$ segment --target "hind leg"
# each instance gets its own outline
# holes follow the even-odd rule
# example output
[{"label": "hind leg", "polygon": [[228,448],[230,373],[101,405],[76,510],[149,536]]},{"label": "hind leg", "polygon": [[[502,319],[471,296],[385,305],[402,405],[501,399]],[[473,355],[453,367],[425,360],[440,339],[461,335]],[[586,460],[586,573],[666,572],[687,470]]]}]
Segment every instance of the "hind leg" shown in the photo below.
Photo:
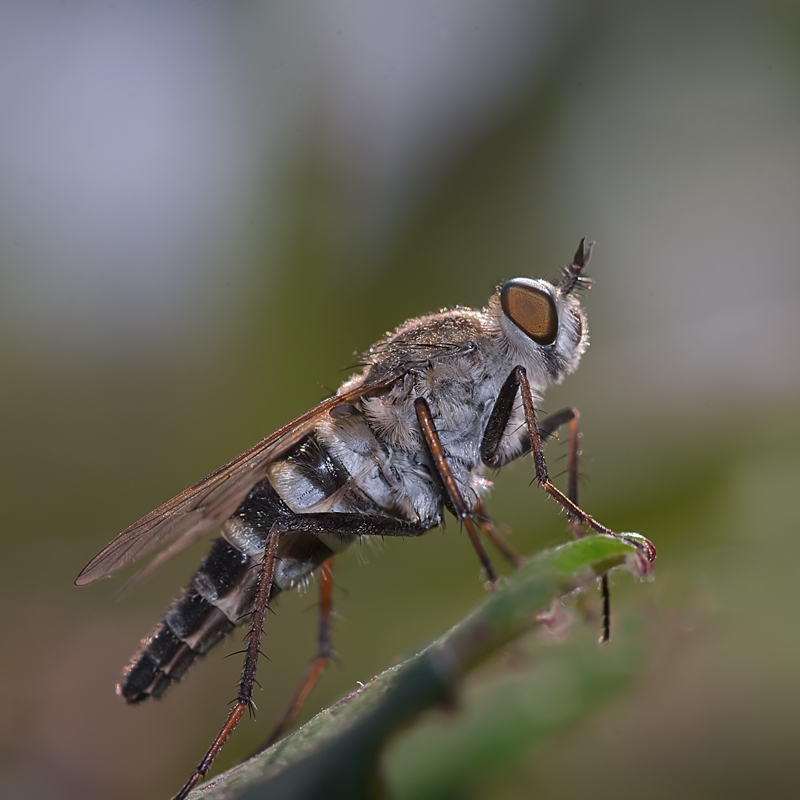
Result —
[{"label": "hind leg", "polygon": [[238,695],[222,727],[204,756],[188,780],[173,800],[184,800],[195,785],[205,778],[213,762],[247,709],[252,707],[252,697],[263,626],[271,592],[276,563],[277,549],[280,533],[273,529],[269,534],[263,559],[261,564],[251,620],[251,626],[247,638],[246,655],[239,686]]},{"label": "hind leg", "polygon": [[303,678],[286,710],[277,723],[271,734],[257,752],[261,752],[275,743],[286,730],[301,709],[334,654],[332,647],[331,626],[332,615],[333,559],[329,559],[319,567],[320,595],[320,612],[316,655],[309,665]]}]

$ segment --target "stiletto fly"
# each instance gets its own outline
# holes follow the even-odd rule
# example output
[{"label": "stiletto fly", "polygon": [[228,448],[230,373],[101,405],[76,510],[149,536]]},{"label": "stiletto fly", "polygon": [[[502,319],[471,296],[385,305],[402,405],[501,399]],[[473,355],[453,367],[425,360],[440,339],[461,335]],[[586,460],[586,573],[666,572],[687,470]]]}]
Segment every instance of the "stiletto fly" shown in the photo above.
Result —
[{"label": "stiletto fly", "polygon": [[[647,563],[655,559],[655,547],[637,533],[614,534],[578,506],[578,412],[570,407],[540,421],[536,409],[544,390],[575,370],[588,344],[587,320],[576,293],[589,282],[583,275],[593,247],[582,240],[572,261],[556,282],[517,277],[502,284],[481,310],[460,307],[408,320],[364,353],[362,370],[344,383],[336,394],[264,438],[249,450],[127,528],[90,561],[75,580],[79,586],[107,576],[159,548],[163,550],[130,581],[137,583],[162,563],[216,528],[222,528],[193,578],[128,665],[117,691],[131,704],[162,695],[191,665],[238,625],[249,620],[246,653],[237,698],[212,745],[176,797],[180,800],[203,778],[245,711],[251,706],[265,613],[277,595],[318,572],[321,597],[318,651],[271,740],[285,730],[318,679],[332,653],[330,631],[333,557],[362,537],[418,536],[443,523],[446,509],[464,526],[491,587],[497,576],[481,540],[481,533],[515,566],[522,561],[498,534],[482,504],[491,484],[484,474],[531,452],[538,484],[561,506],[576,536],[588,532],[619,536],[636,544]],[[542,444],[564,424],[569,430],[568,488],[565,494],[550,481]],[[603,579],[603,640],[609,636],[608,587]]]}]

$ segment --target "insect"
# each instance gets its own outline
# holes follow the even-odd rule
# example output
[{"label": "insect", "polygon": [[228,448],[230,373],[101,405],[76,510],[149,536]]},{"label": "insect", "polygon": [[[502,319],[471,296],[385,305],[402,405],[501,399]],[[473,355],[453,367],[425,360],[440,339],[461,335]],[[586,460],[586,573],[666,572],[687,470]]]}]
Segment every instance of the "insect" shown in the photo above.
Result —
[{"label": "insect", "polygon": [[[408,320],[364,353],[362,371],[347,380],[336,394],[272,433],[250,449],[124,530],[90,561],[75,580],[79,586],[104,577],[159,548],[165,548],[131,580],[136,583],[169,558],[214,529],[222,527],[195,576],[126,668],[117,692],[133,704],[161,694],[236,626],[250,620],[239,693],[218,735],[176,798],[182,800],[203,777],[246,710],[251,707],[264,618],[271,600],[318,571],[321,607],[317,653],[270,741],[274,741],[294,717],[331,656],[332,558],[356,540],[372,536],[416,537],[443,523],[445,509],[451,512],[465,528],[491,586],[497,578],[480,536],[481,532],[514,565],[522,561],[498,534],[482,504],[490,485],[484,474],[531,452],[538,482],[562,507],[577,536],[589,531],[622,537],[636,544],[646,561],[655,559],[655,547],[637,533],[614,534],[577,505],[578,413],[569,407],[539,422],[536,408],[544,389],[575,370],[588,344],[587,321],[575,292],[589,281],[583,275],[593,247],[582,239],[572,261],[556,282],[517,277],[501,285],[483,309],[456,308]],[[549,478],[541,444],[564,424],[569,427],[569,488],[565,494]],[[608,638],[608,590],[604,583],[604,638]]]}]

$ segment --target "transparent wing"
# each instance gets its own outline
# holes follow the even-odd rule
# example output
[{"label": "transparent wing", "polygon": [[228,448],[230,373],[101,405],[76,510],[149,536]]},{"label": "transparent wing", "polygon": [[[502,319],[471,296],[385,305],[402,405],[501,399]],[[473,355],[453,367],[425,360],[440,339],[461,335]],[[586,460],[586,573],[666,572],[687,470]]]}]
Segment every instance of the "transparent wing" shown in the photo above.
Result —
[{"label": "transparent wing", "polygon": [[399,376],[394,375],[378,382],[365,382],[354,388],[327,399],[266,437],[242,454],[122,531],[85,566],[75,580],[76,585],[84,585],[107,576],[160,547],[170,545],[132,580],[137,583],[170,557],[181,551],[225,521],[233,513],[255,484],[265,476],[267,465],[310,432],[321,414],[389,384]]}]

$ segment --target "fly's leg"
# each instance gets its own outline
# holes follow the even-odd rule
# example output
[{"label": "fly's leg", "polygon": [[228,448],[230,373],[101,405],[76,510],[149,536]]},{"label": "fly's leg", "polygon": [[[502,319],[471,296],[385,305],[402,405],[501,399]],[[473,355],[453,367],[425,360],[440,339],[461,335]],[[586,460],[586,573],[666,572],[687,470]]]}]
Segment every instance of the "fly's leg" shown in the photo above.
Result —
[{"label": "fly's leg", "polygon": [[216,757],[233,731],[246,710],[253,707],[252,698],[264,621],[269,601],[275,569],[278,543],[280,534],[275,525],[268,537],[267,543],[259,574],[247,644],[245,660],[240,681],[238,696],[225,722],[207,752],[186,783],[173,800],[184,800],[195,785],[204,779]]},{"label": "fly's leg", "polygon": [[333,655],[331,635],[333,573],[332,567],[333,559],[329,559],[319,567],[320,595],[320,610],[317,655],[309,666],[300,685],[286,710],[267,740],[257,752],[263,751],[276,742],[288,727],[303,705],[326,667],[329,660]]},{"label": "fly's leg", "polygon": [[[483,462],[489,466],[501,467],[506,461],[497,457],[499,449],[513,411],[518,390],[518,384],[513,373],[501,388],[493,408],[481,444],[480,452]],[[539,424],[540,435],[544,441],[551,437],[563,424],[570,422],[570,439],[569,484],[568,495],[577,505],[578,455],[577,409],[565,409],[548,417]],[[524,558],[518,555],[503,539],[483,507],[479,502],[477,510],[479,514],[478,521],[487,537],[501,553],[513,566],[518,567],[524,563]],[[521,443],[523,449],[514,456],[518,457],[530,451],[530,439]],[[582,536],[582,530],[578,524],[570,521],[575,536]]]},{"label": "fly's leg", "polygon": [[[537,425],[535,405],[525,369],[517,365],[506,383],[513,380],[517,385],[521,393],[527,428],[529,433],[537,480],[547,493],[557,501],[565,511],[569,519],[598,533],[623,539],[638,548],[648,564],[656,558],[656,547],[642,535],[629,533],[618,534],[598,522],[578,506],[576,502],[566,495],[553,484],[549,476],[542,446],[542,436]],[[577,473],[575,477],[577,492]]]},{"label": "fly's leg", "polygon": [[[274,522],[269,532],[256,590],[244,665],[237,698],[223,726],[202,760],[174,800],[184,800],[197,783],[205,778],[213,762],[246,710],[254,707],[252,698],[263,627],[275,574],[279,539],[284,534],[296,532],[367,536],[419,536],[429,528],[422,523],[410,522],[386,516],[331,512],[289,515]],[[320,624],[320,652],[310,671],[321,673],[324,662],[320,663],[323,653],[330,655],[330,631],[332,572],[329,564],[323,564],[322,583],[322,602],[323,612]],[[280,722],[281,728],[285,727],[302,704],[319,675],[313,673],[311,681],[306,677],[288,712]],[[281,733],[279,728],[272,737]]]},{"label": "fly's leg", "polygon": [[[557,419],[558,427],[566,421],[569,425],[568,460],[568,487],[567,496],[575,505],[579,505],[578,491],[579,485],[579,459],[580,455],[579,442],[579,414],[576,408],[568,408],[552,416],[564,415],[564,420]],[[602,601],[602,631],[600,640],[601,644],[610,640],[610,593],[607,572],[600,577],[600,585]],[[583,534],[581,527],[576,521],[570,521],[570,525],[576,538],[580,538]],[[555,421],[552,417],[547,419]]]},{"label": "fly's leg", "polygon": [[[568,457],[568,484],[567,495],[577,506],[578,502],[579,458],[581,454],[579,447],[580,434],[579,429],[579,413],[576,408],[568,407],[557,412],[545,418],[537,427],[542,441],[546,441],[554,436],[563,425],[569,424]],[[575,522],[570,520],[576,537],[580,537],[582,532],[579,526],[575,528]]]},{"label": "fly's leg", "polygon": [[608,578],[608,574],[605,573],[601,576],[600,583],[602,602],[602,630],[600,643],[604,643],[610,641],[610,623],[611,619],[610,602],[610,591]]},{"label": "fly's leg", "polygon": [[[579,447],[579,414],[576,408],[566,408],[548,417],[538,425],[540,437],[544,440],[555,434],[558,429],[565,424],[569,424],[568,457],[568,483],[567,496],[577,507],[579,503],[578,495],[579,479],[579,458],[581,454]],[[607,642],[610,638],[610,594],[607,574],[603,574],[600,579],[600,584],[602,600],[602,630],[600,643]],[[581,538],[584,534],[579,522],[574,519],[570,519],[570,526],[576,538]]]},{"label": "fly's leg", "polygon": [[471,542],[480,560],[492,588],[496,583],[497,577],[490,559],[478,536],[473,520],[475,512],[469,508],[456,482],[445,456],[438,433],[435,427],[429,405],[424,398],[418,398],[413,402],[422,433],[435,468],[444,487],[451,505],[455,511],[458,519],[466,528]]},{"label": "fly's leg", "polygon": [[516,552],[505,540],[500,533],[481,502],[478,502],[476,509],[477,516],[476,517],[478,524],[488,539],[501,554],[513,567],[518,568],[525,563],[525,559]]},{"label": "fly's leg", "polygon": [[[331,635],[333,574],[331,557],[320,566],[320,611],[317,654],[309,666],[291,702],[268,739],[256,752],[261,752],[275,743],[286,730],[302,707],[334,654]],[[341,512],[300,514],[293,517],[290,525],[291,531],[298,532],[368,536],[391,536],[414,537],[427,531],[428,527],[421,523],[410,522],[387,516]]]},{"label": "fly's leg", "polygon": [[[501,466],[512,458],[533,452],[538,478],[546,490],[560,502],[567,512],[570,526],[576,538],[583,535],[582,524],[586,524],[598,532],[617,535],[597,523],[580,509],[578,500],[579,466],[579,416],[576,409],[566,408],[537,423],[534,404],[524,368],[518,366],[509,376],[501,388],[489,418],[480,449],[482,460],[489,466]],[[549,478],[541,443],[552,436],[564,424],[569,424],[568,487],[566,497],[555,488]],[[529,433],[526,441],[520,443],[511,456],[500,457],[500,446],[513,411],[517,394],[520,389]],[[602,615],[603,625],[601,642],[609,641],[610,633],[610,596],[607,574],[601,577]],[[644,550],[646,559],[651,562],[655,556],[655,547],[641,537],[623,536]]]}]

